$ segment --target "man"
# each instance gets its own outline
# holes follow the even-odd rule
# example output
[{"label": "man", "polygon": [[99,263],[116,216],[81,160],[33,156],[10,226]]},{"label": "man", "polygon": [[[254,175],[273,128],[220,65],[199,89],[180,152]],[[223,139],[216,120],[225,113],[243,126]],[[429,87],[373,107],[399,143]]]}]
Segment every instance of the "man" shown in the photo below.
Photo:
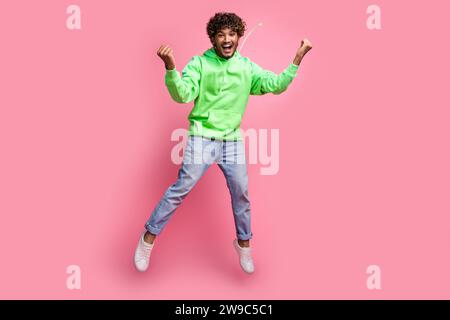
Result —
[{"label": "man", "polygon": [[241,121],[250,95],[263,95],[267,93],[279,94],[285,91],[295,77],[300,63],[305,55],[312,47],[308,40],[304,39],[296,53],[293,62],[279,75],[262,68],[245,57],[241,56],[237,49],[239,40],[245,33],[245,22],[235,14],[221,12],[215,14],[207,23],[207,33],[213,47],[205,51],[202,56],[194,56],[184,68],[181,77],[176,68],[173,51],[168,45],[162,45],[156,53],[163,60],[166,69],[165,83],[172,98],[178,103],[188,103],[195,100],[194,106],[188,117],[190,123],[187,143],[177,181],[167,189],[146,224],[135,251],[134,262],[139,271],[147,270],[155,238],[162,230],[174,212],[213,162],[217,163],[224,174],[231,197],[236,233],[236,239],[232,242],[238,254],[241,267],[247,273],[254,273],[254,265],[251,253],[250,240],[253,235],[250,224],[250,203],[248,195],[248,181],[243,140],[240,130]]}]

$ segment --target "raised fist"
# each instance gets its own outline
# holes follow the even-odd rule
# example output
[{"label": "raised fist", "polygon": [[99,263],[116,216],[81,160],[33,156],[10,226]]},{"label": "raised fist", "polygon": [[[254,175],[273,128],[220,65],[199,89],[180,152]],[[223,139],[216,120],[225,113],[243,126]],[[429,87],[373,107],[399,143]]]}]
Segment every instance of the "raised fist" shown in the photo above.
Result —
[{"label": "raised fist", "polygon": [[297,51],[297,55],[301,57],[303,57],[308,52],[312,49],[312,47],[311,42],[307,39],[306,38],[301,41],[301,45],[299,49]]},{"label": "raised fist", "polygon": [[160,45],[162,46],[158,49],[157,54],[163,61],[166,69],[171,70],[175,69],[175,61],[173,53],[173,51],[169,46],[165,45]]}]

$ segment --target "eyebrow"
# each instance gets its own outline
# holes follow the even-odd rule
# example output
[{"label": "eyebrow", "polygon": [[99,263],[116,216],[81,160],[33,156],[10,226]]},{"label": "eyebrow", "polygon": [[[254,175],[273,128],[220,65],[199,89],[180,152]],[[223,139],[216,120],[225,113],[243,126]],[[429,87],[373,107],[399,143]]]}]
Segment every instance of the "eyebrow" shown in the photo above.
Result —
[{"label": "eyebrow", "polygon": [[[218,32],[216,33],[218,34],[225,34],[221,31],[220,31]],[[234,32],[236,31],[232,30],[228,33],[236,33]]]}]

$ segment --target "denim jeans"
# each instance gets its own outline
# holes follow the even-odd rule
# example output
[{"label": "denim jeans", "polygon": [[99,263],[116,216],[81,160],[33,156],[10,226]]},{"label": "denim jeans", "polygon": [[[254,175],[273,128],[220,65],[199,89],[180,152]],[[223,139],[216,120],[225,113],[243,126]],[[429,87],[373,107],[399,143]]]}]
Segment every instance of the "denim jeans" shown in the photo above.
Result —
[{"label": "denim jeans", "polygon": [[153,211],[149,219],[145,225],[146,230],[153,234],[157,235],[160,233],[175,211],[213,162],[217,163],[224,175],[231,197],[231,201],[237,238],[241,240],[247,240],[251,239],[253,235],[251,231],[250,220],[250,203],[248,193],[248,180],[244,144],[242,140],[234,141],[228,141],[216,140],[198,136],[190,135],[185,149],[182,164],[178,172],[178,180],[166,190],[161,199]]}]

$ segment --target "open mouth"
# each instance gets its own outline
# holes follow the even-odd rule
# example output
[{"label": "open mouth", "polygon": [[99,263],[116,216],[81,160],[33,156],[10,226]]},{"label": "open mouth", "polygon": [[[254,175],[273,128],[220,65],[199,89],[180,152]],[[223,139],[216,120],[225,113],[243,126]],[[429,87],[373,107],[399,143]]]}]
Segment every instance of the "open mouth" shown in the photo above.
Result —
[{"label": "open mouth", "polygon": [[232,51],[233,45],[231,44],[225,44],[227,45],[222,45],[223,52],[227,54],[231,53]]}]

